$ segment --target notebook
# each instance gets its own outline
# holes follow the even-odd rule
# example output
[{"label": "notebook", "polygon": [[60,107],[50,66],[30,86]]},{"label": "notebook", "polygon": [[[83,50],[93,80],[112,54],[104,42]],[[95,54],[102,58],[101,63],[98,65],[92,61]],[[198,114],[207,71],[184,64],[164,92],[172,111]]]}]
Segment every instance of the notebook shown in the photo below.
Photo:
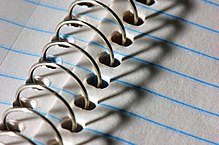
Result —
[{"label": "notebook", "polygon": [[[140,0],[133,2],[137,9],[139,21],[143,21],[138,26],[127,23],[127,19],[133,23],[133,10],[129,0],[98,0],[95,4],[90,1],[83,0],[73,9],[74,21],[67,20],[68,10],[73,1],[69,0],[64,1],[58,0],[16,0],[12,1],[2,0],[0,7],[0,60],[1,64],[0,71],[0,106],[1,122],[0,143],[5,144],[62,144],[66,145],[77,144],[147,144],[151,145],[164,144],[219,144],[219,121],[218,90],[219,86],[218,79],[219,70],[218,63],[219,58],[218,27],[218,13],[219,0],[157,0],[149,5]],[[54,44],[47,52],[47,63],[42,61],[42,52],[46,45],[54,38],[57,25],[61,25],[64,19],[70,23],[62,26],[59,33],[61,44]],[[25,84],[31,86],[20,93],[22,107],[16,106],[16,91]],[[122,29],[119,25],[114,13],[119,17],[125,29],[127,46],[122,46]],[[98,76],[98,70],[94,68],[96,63],[101,75],[102,84],[97,88]],[[30,79],[32,67],[34,77],[37,81],[31,83]],[[8,115],[6,120],[8,128],[4,127],[4,116]],[[86,108],[86,93],[90,102]],[[42,65],[33,70],[40,62]],[[109,66],[113,59],[115,64]],[[115,59],[112,58],[109,54],[113,54]],[[111,45],[113,52],[109,51]],[[75,118],[77,124],[73,124]],[[86,52],[91,58],[86,56]]]}]

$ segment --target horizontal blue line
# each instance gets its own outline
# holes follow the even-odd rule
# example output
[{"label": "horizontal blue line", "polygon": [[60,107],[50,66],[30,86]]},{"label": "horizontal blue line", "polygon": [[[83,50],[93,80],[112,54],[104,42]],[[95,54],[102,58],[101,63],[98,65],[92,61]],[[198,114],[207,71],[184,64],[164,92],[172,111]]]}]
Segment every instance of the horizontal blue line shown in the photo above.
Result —
[{"label": "horizontal blue line", "polygon": [[85,70],[90,73],[94,73],[94,72],[82,66],[76,65],[72,63],[65,61],[62,62],[71,66],[77,67],[81,69]]},{"label": "horizontal blue line", "polygon": [[[202,56],[213,60],[217,60],[218,62],[219,58],[211,56],[207,54],[203,53],[200,52],[189,48],[178,44],[172,42],[158,37],[156,36],[150,35],[152,34],[143,33],[137,30],[127,27],[124,27],[128,30],[143,36],[149,37],[155,39],[159,41],[165,42],[166,43],[177,47],[190,52],[197,54]],[[86,16],[88,16],[96,20],[100,21],[103,19],[99,19],[98,17],[93,16],[89,14],[86,14]],[[113,21],[109,19],[105,18],[102,20],[115,24],[113,25],[117,25],[118,24]]]},{"label": "horizontal blue line", "polygon": [[55,86],[52,86],[50,87],[59,91],[62,91],[66,93],[72,95],[70,96],[76,97],[76,94],[73,93],[67,90],[63,89],[61,89]]},{"label": "horizontal blue line", "polygon": [[166,43],[177,47],[190,52],[197,54],[202,56],[213,60],[217,60],[218,62],[219,58],[211,56],[207,54],[197,51],[181,45],[175,43],[161,38],[154,36],[150,34],[146,34],[146,33],[143,34],[139,31],[129,28],[126,29],[128,29],[139,34],[146,36],[148,36],[155,39]]},{"label": "horizontal blue line", "polygon": [[[215,60],[217,60],[218,62],[219,58],[208,55],[195,50],[189,48],[178,44],[172,42],[158,37],[156,36],[150,35],[152,34],[146,34],[131,28],[125,27],[126,29],[131,31],[142,35],[145,36],[161,41],[166,43],[180,48],[202,56],[205,57]],[[51,8],[57,10],[61,9],[60,8],[56,8],[56,7],[44,4],[40,4],[33,2],[30,1],[32,0],[26,0],[24,1],[30,2],[33,4],[39,4],[37,5],[42,6],[47,8]],[[96,17],[89,14],[85,14],[88,16],[99,21],[103,19],[100,19]],[[105,20],[109,22],[113,23],[117,25],[114,21],[108,19],[108,21],[105,17],[104,21]],[[148,9],[152,9],[145,6],[139,5],[143,7],[144,7]],[[136,4],[138,5],[140,4]],[[163,13],[165,13],[164,11]]]},{"label": "horizontal blue line", "polygon": [[[115,80],[116,82],[121,83],[125,85],[126,85],[137,88],[141,90],[143,90],[150,93],[155,95],[156,96],[166,99],[170,101],[172,101],[181,105],[184,105],[185,106],[199,111],[205,113],[216,116],[217,117],[219,117],[219,114],[205,110],[191,105],[185,103],[177,100],[175,100],[171,98],[158,93],[148,89],[140,87],[141,86],[137,86],[133,84],[120,80]],[[74,65],[74,66],[79,68],[84,70],[86,71],[88,70],[85,68],[80,66],[80,67],[77,66],[79,65]],[[68,93],[74,96],[76,95],[71,92],[66,92],[64,93]],[[56,89],[59,89],[54,87],[56,86],[52,86]],[[7,76],[10,77],[14,77],[12,76]],[[143,63],[147,63],[149,62],[145,62]],[[69,63],[70,65],[73,63]],[[89,73],[90,71],[90,70],[88,71]],[[16,76],[15,79],[17,79]],[[1,77],[1,73],[0,75]],[[63,89],[62,91],[64,91]]]},{"label": "horizontal blue line", "polygon": [[[158,37],[156,36],[154,36],[150,34],[146,34],[131,28],[125,27],[126,29],[139,34],[145,36],[161,41],[174,46],[178,47],[187,51],[189,51],[196,54],[200,55],[207,58],[219,61],[219,58],[211,56],[207,54],[205,54],[195,50],[189,48],[178,44],[172,42]],[[30,0],[27,1],[27,0],[24,1],[31,2],[33,4],[38,4],[36,5],[42,6],[47,8],[51,8],[57,10],[60,8],[56,8],[53,6],[48,5],[44,4],[40,4],[33,2]],[[85,14],[88,16],[99,21],[103,20],[96,17],[89,14]],[[105,17],[104,21],[105,20],[112,23],[118,25],[113,21],[111,20],[107,20]],[[147,7],[140,5],[140,6],[144,7],[148,9]],[[138,3],[137,5],[139,5]],[[163,13],[165,13],[164,11]]]},{"label": "horizontal blue line", "polygon": [[[141,7],[141,8],[156,12],[172,18],[182,21],[195,26],[209,31],[219,34],[219,31],[217,30],[215,30],[206,26],[201,25],[197,23],[193,22],[190,21],[177,16],[171,15],[173,14],[165,13],[167,12],[157,10],[144,5],[140,4],[137,2],[135,2],[136,6]],[[37,5],[44,7],[50,8],[53,9],[62,11],[67,12],[68,12],[68,10],[63,8],[60,8],[53,6],[45,4],[40,4],[35,2],[31,0],[24,0],[24,1]],[[207,0],[204,0],[212,4],[215,4],[217,6],[218,4],[211,2]]]},{"label": "horizontal blue line", "polygon": [[[121,138],[107,134],[96,130],[94,130],[90,128],[83,128],[86,130],[99,134],[104,135],[104,136],[112,138],[126,143],[131,145],[135,145],[135,144],[131,142]],[[36,110],[36,111],[45,116],[52,117],[50,118],[57,120],[55,121],[61,122],[62,120],[62,119],[54,115],[43,112],[39,110]],[[59,90],[61,90],[60,88]],[[64,92],[66,92],[65,90]]]},{"label": "horizontal blue line", "polygon": [[160,123],[147,118],[134,113],[128,111],[123,109],[112,106],[104,103],[100,103],[99,105],[113,109],[115,109],[124,113],[126,113],[130,115],[144,120],[145,121],[150,122],[159,126],[164,127],[167,129],[177,132],[181,134],[185,134],[184,135],[198,139],[212,144],[219,145],[219,144],[203,138],[196,136],[192,134],[190,134],[180,130],[174,128]]},{"label": "horizontal blue line", "polygon": [[5,22],[13,24],[20,27],[25,28],[32,30],[43,32],[43,33],[54,34],[54,33],[49,31],[43,30],[42,30],[35,28],[27,26],[20,24],[16,23],[12,21],[7,20],[3,18],[0,18],[1,21],[5,21]]},{"label": "horizontal blue line", "polygon": [[[201,83],[217,88],[219,88],[219,86],[205,81],[198,79],[188,75],[183,74],[178,72],[162,66],[148,62],[144,60],[134,57],[129,57],[134,59],[145,63],[150,64],[154,66],[165,70],[176,74],[187,78],[195,81]],[[173,45],[186,49],[184,50],[188,50],[190,51],[201,55],[215,60],[219,60],[219,58],[216,58],[209,55],[205,54],[202,53],[188,48],[183,46],[181,46],[177,44],[173,43],[174,44]],[[113,53],[116,53],[124,56],[128,56],[128,55],[113,51],[115,52]],[[80,41],[85,42],[87,42],[81,39],[78,39]],[[106,49],[105,47],[100,44],[101,45],[97,45],[100,46]],[[96,45],[97,43],[98,42],[94,42],[92,43]],[[37,29],[38,31],[42,31],[43,30]],[[171,44],[172,44],[172,42],[166,41]],[[161,40],[160,38],[156,37],[157,39]],[[138,32],[139,31],[133,30],[134,31]],[[150,35],[148,34],[143,34],[146,35]],[[52,33],[51,31],[50,33]],[[153,37],[155,37],[154,35]]]},{"label": "horizontal blue line", "polygon": [[21,132],[20,134],[21,134],[32,141],[33,142],[37,145],[47,145],[43,143],[32,138],[30,138]]},{"label": "horizontal blue line", "polygon": [[110,135],[111,134],[107,134],[96,130],[94,130],[90,128],[83,128],[86,130],[99,134],[104,135],[104,136],[112,138],[123,142],[131,145],[136,145],[136,144],[131,142],[118,137]]},{"label": "horizontal blue line", "polygon": [[177,103],[184,106],[197,110],[204,113],[210,114],[214,116],[219,117],[219,114],[208,111],[194,106],[188,104],[180,101],[176,100],[164,95],[158,93],[153,91],[146,88],[141,87],[127,82],[120,80],[116,80],[114,81],[128,86],[130,86],[141,90],[152,94],[161,98],[171,101],[175,103]]},{"label": "horizontal blue line", "polygon": [[153,66],[167,71],[178,75],[186,78],[197,82],[200,83],[210,86],[217,88],[219,88],[219,86],[208,82],[204,81],[188,75],[175,71],[160,65],[144,60],[133,56],[131,56],[117,52],[114,53],[119,54],[125,57],[133,58],[133,59],[143,63],[152,65]]},{"label": "horizontal blue line", "polygon": [[205,3],[215,6],[219,7],[219,4],[218,3],[207,0],[203,0]]},{"label": "horizontal blue line", "polygon": [[[113,106],[108,105],[103,103],[98,104],[100,105],[114,109],[121,111],[135,117],[143,119],[145,121],[147,121],[166,128],[174,131],[185,135],[188,136],[204,141],[210,143],[217,145],[219,145],[218,143],[213,142],[206,139],[202,138],[196,136],[182,131],[166,125],[156,122],[152,120],[148,119],[147,118],[131,112],[118,108],[117,108]],[[73,94],[69,93],[69,91],[62,91],[71,95]],[[20,79],[17,77],[7,77],[10,78],[18,78],[17,80],[22,80]],[[4,76],[9,76],[7,75],[1,75]],[[61,90],[60,88],[59,90]]]},{"label": "horizontal blue line", "polygon": [[59,122],[63,121],[62,120],[62,119],[58,117],[51,114],[46,113],[38,109],[33,109],[42,115],[46,117],[47,117],[47,116],[56,120]]},{"label": "horizontal blue line", "polygon": [[44,143],[40,142],[33,139],[30,140],[36,144],[41,145],[47,145]]},{"label": "horizontal blue line", "polygon": [[61,11],[68,12],[68,10],[63,8],[59,8],[49,5],[38,3],[31,0],[23,0],[26,2],[32,3],[32,4],[40,6],[45,7],[52,9],[58,10]]},{"label": "horizontal blue line", "polygon": [[0,76],[8,78],[15,79],[21,81],[25,81],[27,79],[18,77],[7,75],[0,73]]},{"label": "horizontal blue line", "polygon": [[5,47],[4,45],[0,44],[0,47],[6,50],[13,52],[20,53],[26,55],[37,57],[41,57],[40,56],[39,54],[30,53],[25,51],[12,49],[12,48]]},{"label": "horizontal blue line", "polygon": [[[123,85],[127,85],[143,90],[147,92],[149,92],[155,95],[156,96],[172,101],[176,103],[179,103],[180,104],[196,110],[206,113],[213,115],[218,117],[219,115],[219,114],[215,113],[202,109],[199,108],[185,103],[175,100],[171,98],[155,92],[151,90],[140,87],[133,84],[131,84],[127,82],[125,82],[121,80],[114,80],[117,82],[125,84]],[[87,71],[87,69],[82,68],[84,67],[79,67],[79,68],[84,70]],[[75,65],[73,65],[77,67],[79,66]],[[67,92],[65,93],[69,93],[71,92]],[[70,95],[74,95],[76,94],[72,94]]]},{"label": "horizontal blue line", "polygon": [[175,16],[171,14],[167,13],[163,11],[157,10],[147,6],[137,3],[135,3],[136,5],[142,8],[147,9],[151,11],[153,11],[157,13],[162,14],[169,17],[182,21],[197,27],[207,30],[213,32],[217,34],[219,34],[219,31],[217,30],[215,30],[206,26],[201,25],[197,23],[193,22],[190,21],[177,16]]},{"label": "horizontal blue line", "polygon": [[[207,54],[205,54],[195,50],[189,48],[178,44],[172,42],[158,37],[156,36],[154,36],[150,34],[142,34],[142,32],[136,30],[131,28],[125,27],[126,29],[131,31],[142,35],[145,36],[155,39],[159,41],[161,41],[174,46],[178,47],[187,51],[189,51],[196,54],[200,55],[204,57],[211,58],[209,59],[217,60],[218,62],[219,58],[211,56]],[[39,4],[41,6],[49,8],[53,8],[53,9],[57,10],[60,8],[56,8],[49,5],[43,4]],[[88,16],[99,21],[102,20],[94,16],[87,14],[86,15]],[[114,21],[109,20],[105,19],[107,21],[113,23],[117,25]],[[38,3],[33,2],[33,4],[37,4]],[[28,1],[29,3],[29,0]]]},{"label": "horizontal blue line", "polygon": [[[135,144],[122,138],[121,138],[107,134],[96,130],[94,130],[90,128],[83,128],[86,130],[99,134],[104,135],[104,136],[112,138],[126,143],[131,145],[135,145]],[[33,109],[42,115],[46,117],[47,116],[59,122],[63,121],[62,120],[62,119],[54,115],[47,113],[44,112],[38,109]],[[8,105],[12,105],[10,102],[6,102],[0,101],[0,104]],[[44,145],[44,144],[38,141],[31,139],[33,142]],[[53,87],[59,90],[63,90],[62,89],[55,87]],[[69,93],[69,91],[65,90],[63,91],[67,93]]]},{"label": "horizontal blue line", "polygon": [[0,104],[9,105],[11,106],[12,104],[10,102],[0,101]]},{"label": "horizontal blue line", "polygon": [[152,120],[142,116],[136,114],[123,109],[112,106],[104,103],[100,103],[100,105],[105,107],[110,108],[115,110],[120,111],[124,113],[126,113],[135,117],[143,120],[157,125],[165,128],[176,132],[182,134],[183,134],[190,137],[206,142],[211,144],[218,145],[219,145],[219,143],[214,142],[206,139],[204,138],[199,137],[189,133],[182,131],[166,125]]},{"label": "horizontal blue line", "polygon": [[[194,137],[193,135],[192,137]],[[212,143],[211,141],[210,143]],[[199,137],[199,139],[200,139],[200,138]],[[206,141],[206,140],[205,139],[205,141]],[[214,142],[213,141],[213,143],[214,143]]]},{"label": "horizontal blue line", "polygon": [[[149,64],[153,66],[157,67],[176,74],[192,80],[197,82],[201,83],[217,88],[219,88],[219,86],[202,80],[196,78],[191,76],[187,75],[181,73],[170,69],[157,64],[152,63],[141,59],[136,57],[131,56],[130,58],[134,58],[133,59],[144,63]],[[10,50],[15,52],[18,51],[18,53],[26,54],[25,53],[28,55],[33,55],[26,52],[17,50],[16,50],[9,48],[7,48],[2,45],[0,45],[0,47],[1,47],[7,50],[10,49]],[[100,47],[101,48],[107,49],[104,46],[96,42],[91,41],[90,44],[91,43]],[[34,28],[33,28],[32,30],[38,31],[41,32],[48,32],[40,29]],[[130,55],[120,53],[115,51],[114,52],[114,53],[124,56],[128,56]],[[74,37],[76,39],[83,42],[90,43],[88,42],[82,39]],[[2,20],[8,22],[12,24],[14,24],[14,22],[6,20],[2,18],[0,20]],[[50,34],[53,34],[53,32],[50,32]],[[33,54],[37,56],[39,55],[35,54]],[[28,28],[32,28],[30,27],[25,27]]]},{"label": "horizontal blue line", "polygon": [[[104,136],[112,138],[126,143],[131,145],[135,145],[135,144],[131,142],[121,138],[107,134],[96,130],[94,130],[90,128],[83,128],[86,130],[99,134],[104,135]],[[63,121],[62,120],[62,119],[54,115],[47,113],[44,112],[38,109],[33,109],[42,115],[46,117],[48,116],[49,117],[59,122]],[[11,105],[11,103],[7,102],[1,102],[0,100],[0,104]],[[36,143],[37,143],[44,144],[35,140],[31,139],[33,141]],[[61,90],[60,88],[59,90]]]}]

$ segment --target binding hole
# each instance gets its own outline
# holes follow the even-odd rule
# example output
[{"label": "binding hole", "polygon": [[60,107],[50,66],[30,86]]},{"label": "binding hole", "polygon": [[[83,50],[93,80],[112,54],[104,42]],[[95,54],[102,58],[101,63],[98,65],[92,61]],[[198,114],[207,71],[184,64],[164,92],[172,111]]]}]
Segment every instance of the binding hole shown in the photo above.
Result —
[{"label": "binding hole", "polygon": [[149,5],[153,5],[155,2],[155,0],[137,0],[135,1],[151,6]]},{"label": "binding hole", "polygon": [[68,24],[68,26],[73,26],[71,27],[79,28],[83,27],[83,25],[72,23],[73,24]]},{"label": "binding hole", "polygon": [[145,22],[139,17],[138,16],[138,21],[136,25],[134,22],[134,14],[132,12],[128,11],[126,11],[123,16],[123,20],[129,24],[139,26],[143,24]]},{"label": "binding hole", "polygon": [[24,131],[25,127],[23,123],[20,122],[20,124],[18,121],[10,119],[8,119],[7,124],[7,125],[10,130],[11,131],[20,132]]},{"label": "binding hole", "polygon": [[64,118],[61,124],[61,126],[62,128],[67,130],[73,133],[74,132],[79,132],[84,129],[83,128],[81,125],[77,123],[77,128],[74,130],[72,130],[72,121],[69,117],[65,117],[67,118]]},{"label": "binding hole", "polygon": [[93,7],[95,6],[91,3],[84,2],[84,3],[77,4],[80,6],[87,6],[88,8]]},{"label": "binding hole", "polygon": [[126,38],[126,41],[124,45],[122,42],[122,34],[117,31],[116,31],[112,33],[111,37],[111,41],[115,43],[126,47],[132,44],[132,40],[128,38]]},{"label": "binding hole", "polygon": [[[84,108],[85,104],[85,101],[83,96],[79,95],[79,97],[78,95],[74,101],[75,106],[76,106],[82,109],[86,109]],[[92,110],[97,106],[92,102],[90,100],[88,108],[85,110]]]},{"label": "binding hole", "polygon": [[104,80],[102,80],[102,84],[98,87],[97,84],[98,80],[96,75],[92,74],[90,74],[87,79],[87,82],[88,84],[97,88],[101,88],[101,89],[106,88],[109,84]]},{"label": "binding hole", "polygon": [[65,45],[59,44],[58,43],[58,47],[67,48],[68,48],[70,47]]},{"label": "binding hole", "polygon": [[99,62],[107,66],[114,67],[116,67],[120,65],[120,61],[115,58],[114,64],[111,66],[110,65],[110,55],[108,53],[104,52],[103,51],[100,55],[99,60]]}]

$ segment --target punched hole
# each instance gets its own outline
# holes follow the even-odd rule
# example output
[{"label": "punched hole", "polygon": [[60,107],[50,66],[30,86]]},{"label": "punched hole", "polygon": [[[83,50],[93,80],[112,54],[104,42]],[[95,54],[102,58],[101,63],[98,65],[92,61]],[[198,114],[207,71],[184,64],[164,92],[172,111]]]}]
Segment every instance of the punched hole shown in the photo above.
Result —
[{"label": "punched hole", "polygon": [[128,38],[126,38],[126,41],[124,45],[122,42],[122,34],[120,32],[116,31],[112,33],[111,37],[111,41],[115,43],[126,47],[132,44],[132,40]]},{"label": "punched hole", "polygon": [[136,1],[141,3],[144,4],[149,5],[149,6],[154,4],[155,2],[155,0],[136,0]]},{"label": "punched hole", "polygon": [[85,2],[83,3],[81,3],[77,5],[83,6],[87,6],[88,8],[93,7],[94,7],[94,4]]},{"label": "punched hole", "polygon": [[88,84],[97,88],[101,88],[101,89],[106,88],[109,84],[104,80],[102,80],[102,84],[98,87],[97,84],[98,80],[96,75],[92,74],[90,74],[87,79],[87,82]]},{"label": "punched hole", "polygon": [[[84,108],[85,104],[85,101],[83,96],[79,95],[79,97],[78,95],[74,101],[75,106],[76,106],[82,109],[86,109]],[[97,106],[92,102],[90,100],[88,108],[85,110],[92,110]]]},{"label": "punched hole", "polygon": [[20,122],[20,124],[18,121],[10,119],[8,119],[7,124],[8,127],[11,131],[20,132],[24,131],[25,127],[23,123]]},{"label": "punched hole", "polygon": [[99,62],[107,66],[114,67],[116,67],[120,65],[120,61],[115,58],[114,64],[111,66],[110,65],[110,55],[108,53],[104,52],[102,52],[99,57]]},{"label": "punched hole", "polygon": [[128,11],[126,11],[123,16],[123,20],[129,24],[139,26],[143,24],[145,22],[139,17],[138,16],[138,20],[136,24],[134,22],[134,14],[132,12]]},{"label": "punched hole", "polygon": [[83,128],[80,124],[77,123],[77,128],[74,130],[72,130],[72,120],[70,118],[66,117],[67,118],[64,118],[61,124],[61,126],[62,128],[67,130],[73,133],[74,132],[79,132],[84,129]]}]

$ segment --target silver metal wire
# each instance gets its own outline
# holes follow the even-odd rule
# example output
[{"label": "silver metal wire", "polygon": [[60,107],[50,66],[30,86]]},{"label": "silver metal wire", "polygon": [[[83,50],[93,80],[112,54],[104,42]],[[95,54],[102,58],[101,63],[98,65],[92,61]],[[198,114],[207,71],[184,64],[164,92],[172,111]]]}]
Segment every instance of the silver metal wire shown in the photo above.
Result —
[{"label": "silver metal wire", "polygon": [[[49,121],[46,117],[42,115],[37,111],[31,108],[25,107],[25,106],[20,98],[21,96],[21,92],[29,88],[44,90],[52,94],[62,102],[66,107],[69,112],[70,117],[72,122],[72,132],[77,128],[77,123],[72,109],[66,100],[59,94],[47,86],[42,84],[38,84],[34,75],[34,71],[39,67],[51,67],[60,69],[71,76],[77,83],[80,88],[82,92],[82,96],[84,97],[84,108],[88,110],[90,103],[87,91],[85,87],[79,78],[71,71],[65,67],[59,64],[53,62],[49,62],[46,57],[48,51],[51,47],[56,45],[65,47],[74,48],[79,51],[83,53],[92,64],[95,70],[97,78],[97,87],[100,87],[102,83],[102,77],[101,72],[98,65],[91,55],[78,45],[68,42],[62,40],[59,33],[63,25],[70,25],[74,26],[73,24],[87,27],[96,32],[98,35],[104,42],[107,47],[110,58],[110,66],[113,66],[115,59],[113,50],[111,45],[105,35],[94,26],[85,21],[81,20],[76,17],[73,12],[74,8],[78,5],[83,5],[86,3],[103,8],[105,10],[113,17],[118,25],[121,32],[122,38],[122,45],[125,45],[127,40],[125,28],[122,22],[115,12],[110,8],[104,4],[96,0],[77,0],[71,4],[69,8],[69,15],[68,13],[70,19],[60,22],[57,26],[55,32],[55,36],[60,41],[55,42],[51,42],[46,45],[43,49],[42,55],[41,62],[35,64],[30,68],[29,73],[29,78],[33,84],[29,84],[21,86],[17,91],[16,96],[16,101],[20,107],[11,108],[6,111],[3,116],[3,126],[9,131],[0,131],[0,136],[12,136],[10,137],[18,136],[32,144],[36,144],[32,140],[24,135],[12,130],[10,132],[10,127],[8,123],[9,114],[11,113],[18,112],[29,113],[37,116],[49,125],[55,133],[57,142],[61,145],[63,145],[62,137],[60,133],[51,121]],[[128,0],[132,10],[134,17],[134,24],[138,24],[138,13],[137,9],[133,0]]]},{"label": "silver metal wire", "polygon": [[11,108],[6,111],[3,116],[3,125],[4,125],[6,129],[10,131],[10,126],[9,128],[7,121],[9,120],[7,119],[9,115],[10,114],[14,112],[22,112],[26,114],[26,113],[33,114],[36,116],[37,116],[47,123],[53,130],[55,133],[57,137],[59,145],[63,145],[62,137],[61,136],[58,130],[57,129],[49,120],[39,113],[37,111],[26,108],[22,108],[18,107],[20,108]]},{"label": "silver metal wire", "polygon": [[90,102],[88,96],[88,94],[85,87],[79,78],[71,71],[65,67],[61,65],[55,63],[47,62],[39,62],[41,63],[37,63],[32,66],[29,71],[29,77],[34,84],[38,84],[35,82],[34,75],[34,71],[39,67],[49,67],[58,68],[71,76],[77,83],[79,87],[80,87],[84,98],[85,104],[84,108],[87,109],[88,109]]},{"label": "silver metal wire", "polygon": [[76,5],[79,5],[84,3],[88,3],[99,6],[100,7],[104,9],[112,15],[116,21],[120,29],[122,36],[122,44],[124,45],[126,42],[127,37],[126,36],[126,32],[124,26],[122,22],[115,12],[114,11],[104,4],[98,1],[94,0],[78,0],[76,1],[75,1],[70,5],[69,10],[69,15],[71,19],[72,17],[72,20],[75,16],[73,18],[73,10]]},{"label": "silver metal wire", "polygon": [[108,49],[110,57],[110,63],[111,67],[113,65],[115,60],[114,55],[111,44],[110,44],[108,40],[105,36],[105,35],[92,25],[82,20],[74,19],[70,19],[72,20],[65,20],[59,23],[56,28],[55,33],[56,36],[60,41],[59,32],[61,30],[62,26],[66,25],[75,24],[79,25],[86,26],[92,30],[94,30],[100,37],[105,43]]},{"label": "silver metal wire", "polygon": [[24,107],[25,107],[22,102],[20,98],[20,96],[22,92],[23,91],[27,89],[31,89],[29,88],[35,89],[44,90],[55,96],[57,98],[64,104],[68,111],[72,122],[72,131],[76,130],[77,128],[77,124],[76,119],[74,113],[72,109],[68,103],[63,97],[53,90],[44,85],[41,85],[33,84],[31,85],[24,85],[19,88],[18,89],[16,93],[16,102],[19,103],[19,106]]},{"label": "silver metal wire", "polygon": [[134,24],[137,24],[138,22],[138,14],[137,9],[133,0],[128,0],[132,9],[134,17]]},{"label": "silver metal wire", "polygon": [[44,63],[44,61],[47,62],[47,58],[46,58],[48,50],[52,48],[52,46],[57,46],[55,45],[62,46],[69,47],[69,48],[78,50],[79,51],[83,53],[91,63],[93,66],[96,73],[97,79],[97,87],[100,87],[102,83],[102,78],[101,73],[99,67],[93,58],[83,49],[79,46],[75,44],[69,42],[63,41],[58,41],[56,42],[51,42],[46,45],[43,49],[42,53],[42,57],[41,59]]}]

